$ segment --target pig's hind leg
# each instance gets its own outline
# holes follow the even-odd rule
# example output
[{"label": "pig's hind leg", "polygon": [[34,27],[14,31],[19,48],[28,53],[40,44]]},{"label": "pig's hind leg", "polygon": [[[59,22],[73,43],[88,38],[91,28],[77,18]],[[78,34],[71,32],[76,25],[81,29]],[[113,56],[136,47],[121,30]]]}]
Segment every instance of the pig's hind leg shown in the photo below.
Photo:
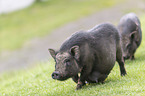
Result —
[{"label": "pig's hind leg", "polygon": [[125,76],[127,74],[125,69],[123,55],[122,54],[122,50],[120,44],[119,45],[117,49],[116,57],[117,61],[119,64],[121,75],[121,76]]}]

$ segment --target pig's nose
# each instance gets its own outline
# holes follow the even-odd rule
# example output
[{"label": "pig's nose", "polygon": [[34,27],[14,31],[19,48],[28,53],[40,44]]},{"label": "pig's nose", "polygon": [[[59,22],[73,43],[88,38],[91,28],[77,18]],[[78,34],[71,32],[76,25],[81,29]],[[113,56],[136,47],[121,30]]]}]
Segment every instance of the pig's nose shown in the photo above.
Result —
[{"label": "pig's nose", "polygon": [[60,73],[57,71],[56,71],[52,73],[52,78],[55,79],[59,79],[60,77]]},{"label": "pig's nose", "polygon": [[124,57],[124,61],[127,59],[129,59],[129,56],[122,56]]}]

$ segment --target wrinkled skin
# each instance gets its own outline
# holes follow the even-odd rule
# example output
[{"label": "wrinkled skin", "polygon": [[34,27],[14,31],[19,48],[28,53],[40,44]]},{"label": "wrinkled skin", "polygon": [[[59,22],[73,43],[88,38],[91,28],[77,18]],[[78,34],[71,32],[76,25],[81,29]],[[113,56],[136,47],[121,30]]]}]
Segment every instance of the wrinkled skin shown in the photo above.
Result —
[{"label": "wrinkled skin", "polygon": [[139,20],[137,16],[133,13],[130,13],[122,17],[119,23],[118,28],[121,34],[122,43],[123,51],[123,55],[124,59],[129,59],[134,60],[135,58],[134,53],[135,55],[136,50],[139,46],[141,42],[142,36],[141,25]]},{"label": "wrinkled skin", "polygon": [[93,83],[104,82],[104,81],[108,76],[110,72],[114,66],[116,60],[119,64],[120,70],[122,76],[126,75],[126,71],[124,65],[124,61],[122,53],[120,38],[119,32],[118,31],[112,24],[108,23],[104,23],[99,25],[92,29],[88,31],[83,31],[77,32],[75,33],[71,36],[63,43],[58,51],[56,51],[53,49],[49,49],[49,51],[51,55],[54,59],[56,64],[55,65],[55,70],[52,74],[52,78],[55,79],[62,81],[69,79],[67,78],[72,78],[74,82],[78,83],[76,89],[81,89],[83,85],[87,84],[84,82]]}]

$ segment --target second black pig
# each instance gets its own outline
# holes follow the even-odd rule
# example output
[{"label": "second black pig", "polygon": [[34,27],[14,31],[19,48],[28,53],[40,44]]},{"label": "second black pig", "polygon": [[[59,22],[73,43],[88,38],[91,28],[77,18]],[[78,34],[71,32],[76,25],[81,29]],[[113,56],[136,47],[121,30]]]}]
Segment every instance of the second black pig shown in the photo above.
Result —
[{"label": "second black pig", "polygon": [[[112,69],[114,65],[116,60],[119,64],[121,73],[122,76],[126,74],[126,71],[124,65],[124,60],[122,54],[120,39],[120,36],[118,31],[113,25],[109,23],[104,23],[106,24],[101,24],[92,29],[88,31],[84,31],[76,32],[63,43],[58,51],[56,51],[53,49],[49,49],[49,51],[51,55],[54,59],[56,64],[55,65],[55,70],[52,74],[52,78],[55,79],[62,81],[68,79],[68,78],[72,78],[75,83],[76,81],[77,85],[77,89],[79,89],[84,85],[86,81],[90,83],[93,83],[104,82],[104,79],[105,80]],[[80,76],[78,75],[80,72]]]},{"label": "second black pig", "polygon": [[133,13],[130,13],[122,17],[119,23],[118,28],[121,34],[122,42],[123,51],[123,55],[124,59],[131,59],[131,60],[135,59],[134,53],[135,55],[136,50],[139,46],[141,44],[142,36],[141,25],[139,20],[137,16]]}]

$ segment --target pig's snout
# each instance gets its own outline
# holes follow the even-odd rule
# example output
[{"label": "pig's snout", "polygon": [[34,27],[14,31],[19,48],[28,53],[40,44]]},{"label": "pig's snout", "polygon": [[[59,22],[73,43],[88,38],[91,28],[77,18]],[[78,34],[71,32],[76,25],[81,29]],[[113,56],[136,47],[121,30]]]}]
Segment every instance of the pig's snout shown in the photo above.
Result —
[{"label": "pig's snout", "polygon": [[129,59],[129,56],[123,56],[124,60]]},{"label": "pig's snout", "polygon": [[59,79],[60,77],[60,73],[57,71],[56,71],[52,73],[52,78],[55,79]]}]

